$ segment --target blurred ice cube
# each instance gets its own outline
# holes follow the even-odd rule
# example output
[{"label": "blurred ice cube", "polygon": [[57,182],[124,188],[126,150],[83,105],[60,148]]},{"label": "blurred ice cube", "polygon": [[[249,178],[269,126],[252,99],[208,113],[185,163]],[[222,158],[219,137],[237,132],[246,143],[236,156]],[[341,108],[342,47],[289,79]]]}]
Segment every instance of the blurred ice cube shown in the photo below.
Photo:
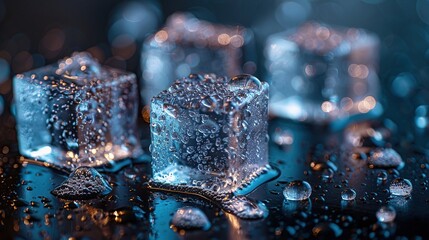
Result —
[{"label": "blurred ice cube", "polygon": [[252,74],[256,69],[247,70],[244,64],[255,66],[255,57],[253,41],[253,32],[240,26],[226,26],[213,24],[199,19],[190,14],[177,13],[169,17],[164,28],[160,30],[155,34],[147,39],[143,46],[141,62],[142,74],[142,84],[141,95],[145,104],[150,103],[150,99],[157,94],[170,86],[174,79],[181,78],[193,73],[215,72],[218,74],[231,76],[244,72]]},{"label": "blurred ice cube", "polygon": [[378,38],[374,35],[368,33],[361,29],[351,29],[334,28],[314,22],[310,22],[303,25],[297,29],[272,35],[268,38],[265,49],[266,65],[271,86],[270,109],[270,114],[280,117],[319,124],[326,124],[337,122],[344,127],[346,121],[355,118],[368,117],[381,114],[381,107],[377,100],[379,90],[377,73],[378,61]]}]

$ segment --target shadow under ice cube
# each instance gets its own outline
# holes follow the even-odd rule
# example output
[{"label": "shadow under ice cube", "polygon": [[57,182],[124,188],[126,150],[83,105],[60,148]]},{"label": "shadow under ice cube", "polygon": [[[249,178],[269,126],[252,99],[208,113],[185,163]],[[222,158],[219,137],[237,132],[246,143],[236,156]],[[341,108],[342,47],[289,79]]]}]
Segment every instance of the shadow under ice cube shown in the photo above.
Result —
[{"label": "shadow under ice cube", "polygon": [[87,53],[78,53],[70,57],[60,61],[58,63],[17,75],[14,79],[14,91],[17,110],[17,126],[20,152],[26,156],[51,163],[59,167],[73,169],[80,166],[97,166],[123,158],[135,156],[141,153],[140,143],[136,134],[136,126],[138,93],[135,74],[126,73],[119,70],[103,67]]},{"label": "shadow under ice cube", "polygon": [[153,181],[164,185],[167,190],[174,190],[174,186],[186,186],[191,189],[199,188],[219,193],[226,192],[244,193],[255,185],[255,178],[260,183],[274,176],[267,173],[272,170],[268,164],[267,110],[268,98],[268,84],[250,75],[241,75],[228,79],[211,75],[191,75],[187,78],[179,79],[170,87],[152,99],[151,110],[152,161]]}]

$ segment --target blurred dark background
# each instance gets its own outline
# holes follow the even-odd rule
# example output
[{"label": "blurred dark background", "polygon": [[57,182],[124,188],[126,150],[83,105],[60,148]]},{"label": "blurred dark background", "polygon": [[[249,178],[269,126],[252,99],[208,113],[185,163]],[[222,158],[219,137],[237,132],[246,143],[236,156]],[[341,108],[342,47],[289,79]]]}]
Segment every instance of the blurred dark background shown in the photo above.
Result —
[{"label": "blurred dark background", "polygon": [[[312,0],[273,0],[259,1],[239,0],[235,1],[221,0],[212,1],[204,0],[191,0],[161,1],[149,0],[121,1],[113,0],[74,1],[54,0],[36,1],[26,0],[0,0],[0,119],[0,135],[13,136],[13,118],[9,115],[13,111],[11,87],[11,78],[15,74],[48,64],[69,55],[74,51],[89,51],[104,64],[132,71],[139,75],[140,50],[144,39],[163,25],[167,17],[177,11],[191,12],[199,18],[219,23],[249,27],[254,31],[258,53],[258,58],[256,75],[263,79],[265,74],[264,67],[263,46],[268,35],[295,27],[308,20],[314,20],[340,26],[364,28],[377,34],[381,42],[380,53],[381,53],[379,74],[382,85],[383,97],[381,101],[385,108],[385,116],[397,121],[414,122],[416,107],[429,103],[429,64],[429,0],[334,0],[330,1]],[[418,113],[425,115],[424,111]]]}]

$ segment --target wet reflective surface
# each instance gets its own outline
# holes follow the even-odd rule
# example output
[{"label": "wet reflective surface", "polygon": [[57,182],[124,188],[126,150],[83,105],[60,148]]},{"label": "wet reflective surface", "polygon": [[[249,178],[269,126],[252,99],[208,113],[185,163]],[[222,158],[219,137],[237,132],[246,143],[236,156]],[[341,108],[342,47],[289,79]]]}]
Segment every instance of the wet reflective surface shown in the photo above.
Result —
[{"label": "wet reflective surface", "polygon": [[[149,163],[134,164],[113,173],[98,169],[114,190],[106,196],[90,200],[71,201],[57,198],[50,192],[65,180],[68,174],[53,169],[31,164],[22,163],[23,158],[17,153],[17,146],[10,134],[8,140],[2,136],[0,151],[1,169],[0,181],[2,185],[0,189],[0,237],[4,239],[14,237],[18,239],[66,239],[70,237],[90,239],[179,239],[183,237],[194,239],[208,238],[231,239],[315,238],[324,239],[344,238],[359,239],[370,237],[381,239],[393,236],[412,236],[429,237],[425,227],[429,217],[429,194],[427,190],[428,161],[424,151],[419,150],[420,142],[411,142],[404,139],[401,134],[394,134],[375,145],[373,140],[362,141],[368,149],[390,146],[400,154],[406,164],[400,169],[391,169],[370,168],[364,149],[360,144],[358,148],[344,140],[349,132],[345,131],[333,133],[323,130],[275,119],[270,121],[270,135],[282,128],[294,139],[286,144],[277,144],[270,140],[270,163],[281,170],[280,177],[260,187],[249,195],[250,199],[261,201],[269,211],[269,215],[263,220],[244,220],[224,212],[214,204],[196,196],[148,191],[144,183],[149,180],[151,171]],[[180,207],[197,207],[206,215],[212,226],[208,230],[174,231],[170,226],[174,214]],[[312,194],[308,200],[300,201],[284,200],[283,191],[292,180],[305,180],[312,186]],[[393,180],[399,177],[409,179],[413,186],[413,190],[410,196],[393,196],[389,191],[389,186]],[[396,217],[393,222],[380,222],[377,218],[376,212],[384,206],[389,206],[395,209]],[[149,124],[141,123],[142,136],[147,136],[141,141],[148,151]],[[356,191],[356,199],[348,201],[342,200],[342,192],[350,188]],[[367,128],[378,124],[371,123],[363,126]],[[1,125],[2,132],[8,126]]]}]

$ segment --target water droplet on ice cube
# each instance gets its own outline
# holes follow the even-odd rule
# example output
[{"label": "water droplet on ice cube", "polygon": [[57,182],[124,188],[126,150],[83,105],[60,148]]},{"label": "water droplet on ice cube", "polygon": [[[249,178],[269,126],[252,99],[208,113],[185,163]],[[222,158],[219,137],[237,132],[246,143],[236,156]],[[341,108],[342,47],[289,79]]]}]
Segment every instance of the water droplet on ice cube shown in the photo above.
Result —
[{"label": "water droplet on ice cube", "polygon": [[383,206],[376,212],[376,216],[378,221],[381,222],[385,223],[394,221],[394,220],[396,216],[396,212],[394,208],[390,206]]},{"label": "water droplet on ice cube", "polygon": [[403,196],[407,196],[411,194],[413,188],[412,183],[407,179],[401,178],[397,178],[392,181],[390,186],[389,188],[390,192],[392,195]]},{"label": "water droplet on ice cube", "polygon": [[52,194],[60,198],[74,200],[83,200],[95,198],[104,196],[110,193],[112,189],[107,181],[103,177],[100,173],[93,168],[87,167],[80,167],[70,174],[69,178],[64,181],[61,185],[55,188],[52,192]]},{"label": "water droplet on ice cube", "polygon": [[255,90],[259,91],[262,87],[262,84],[259,79],[251,75],[245,74],[241,74],[243,75],[238,75],[232,78],[231,79],[228,86],[230,90],[234,91],[237,90],[247,89],[251,90]]},{"label": "water droplet on ice cube", "polygon": [[178,116],[178,108],[175,106],[168,104],[164,104],[163,107],[164,112],[165,112],[172,117],[175,118]]},{"label": "water droplet on ice cube", "polygon": [[211,224],[206,215],[200,209],[193,207],[184,207],[180,208],[175,212],[171,221],[171,225],[173,229],[177,231],[180,230],[208,230],[211,226]]},{"label": "water droplet on ice cube", "polygon": [[293,181],[288,184],[285,188],[283,192],[284,195],[287,200],[295,200],[293,201],[300,200],[305,200],[309,198],[312,192],[312,190],[311,186],[308,182],[299,180],[295,181]]}]

